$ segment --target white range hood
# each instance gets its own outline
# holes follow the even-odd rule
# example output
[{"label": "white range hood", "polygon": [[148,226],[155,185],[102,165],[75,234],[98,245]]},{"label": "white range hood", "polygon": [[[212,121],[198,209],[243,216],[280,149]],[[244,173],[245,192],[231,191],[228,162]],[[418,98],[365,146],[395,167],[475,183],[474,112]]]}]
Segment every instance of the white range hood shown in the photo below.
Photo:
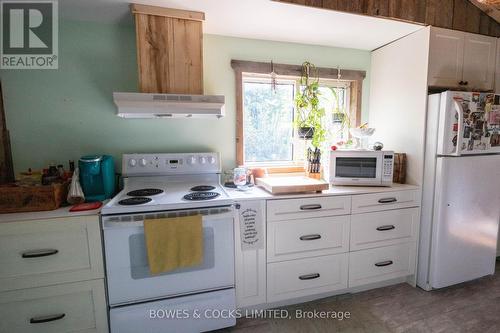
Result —
[{"label": "white range hood", "polygon": [[124,118],[189,118],[193,117],[216,118],[224,117],[225,113],[224,107],[225,101],[225,96],[191,95],[165,94],[131,93],[126,93],[116,92],[112,95],[117,108],[117,115]]}]

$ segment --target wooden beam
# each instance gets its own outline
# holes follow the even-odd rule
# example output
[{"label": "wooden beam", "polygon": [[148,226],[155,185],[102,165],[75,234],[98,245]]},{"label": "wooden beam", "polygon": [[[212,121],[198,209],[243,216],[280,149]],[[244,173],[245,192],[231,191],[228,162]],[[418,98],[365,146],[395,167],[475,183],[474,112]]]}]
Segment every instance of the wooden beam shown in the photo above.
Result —
[{"label": "wooden beam", "polygon": [[[243,72],[262,74],[269,74],[271,71],[271,62],[260,62],[236,60],[231,60],[231,65],[233,69]],[[302,65],[274,64],[274,72],[278,75],[300,77],[302,72]],[[342,80],[350,81],[363,80],[366,76],[366,71],[358,70],[350,70],[340,68]],[[326,68],[318,67],[318,73],[320,78],[327,79],[338,79],[338,70],[335,68]]]},{"label": "wooden beam", "polygon": [[184,10],[168,8],[140,4],[136,4],[132,3],[130,6],[131,12],[134,14],[143,14],[150,15],[167,17],[188,20],[201,21],[205,21],[205,14],[202,12]]},{"label": "wooden beam", "polygon": [[[301,0],[272,0],[279,2],[321,8],[328,10],[340,11],[355,14],[372,16],[413,23],[428,25],[474,33],[478,33],[500,38],[500,0],[325,0],[321,1]],[[483,16],[483,12],[487,14]]]},{"label": "wooden beam", "polygon": [[489,1],[481,0],[483,1],[475,0],[469,0],[471,3],[480,9],[487,15],[494,19],[496,22],[500,22],[500,1]]}]

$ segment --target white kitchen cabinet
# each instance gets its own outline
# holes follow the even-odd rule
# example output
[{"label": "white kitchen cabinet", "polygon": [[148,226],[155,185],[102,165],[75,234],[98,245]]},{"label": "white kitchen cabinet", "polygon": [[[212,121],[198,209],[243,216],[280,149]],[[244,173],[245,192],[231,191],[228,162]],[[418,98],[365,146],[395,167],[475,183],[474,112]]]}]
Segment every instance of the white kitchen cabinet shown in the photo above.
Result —
[{"label": "white kitchen cabinet", "polygon": [[314,217],[334,216],[339,215],[345,215],[350,213],[351,205],[351,200],[350,196],[326,196],[322,197],[317,197],[294,199],[270,200],[267,204],[267,221],[274,221],[298,219],[304,219]]},{"label": "white kitchen cabinet", "polygon": [[0,223],[0,297],[0,332],[94,332],[103,333],[108,332],[107,310],[105,293],[101,235],[98,215],[88,215],[32,220],[15,220]]},{"label": "white kitchen cabinet", "polygon": [[0,265],[2,269],[0,273],[0,291],[41,286],[58,283],[81,281],[93,279],[104,278],[104,274],[102,254],[99,221],[97,216],[87,216],[29,221],[20,221],[9,223],[1,223],[0,228]]},{"label": "white kitchen cabinet", "polygon": [[458,87],[463,78],[464,51],[465,37],[463,32],[445,29],[435,28],[433,27],[430,31],[429,70],[428,82],[430,86],[449,87]]},{"label": "white kitchen cabinet", "polygon": [[467,87],[476,90],[492,90],[494,87],[494,75],[496,59],[496,38],[470,33],[465,33],[464,54],[463,77]]},{"label": "white kitchen cabinet", "polygon": [[472,90],[492,90],[494,87],[494,80],[496,45],[496,38],[446,29],[432,27],[430,31],[428,86],[441,87],[458,88]]},{"label": "white kitchen cabinet", "polygon": [[500,93],[500,42],[498,38],[497,40],[496,57],[495,76],[495,91],[496,93]]},{"label": "white kitchen cabinet", "polygon": [[[235,198],[237,209],[235,224],[236,266],[236,291],[238,308],[262,308],[285,305],[351,292],[404,281],[413,283],[416,270],[416,258],[420,221],[420,190],[417,186],[396,184],[390,188],[352,187],[347,195],[344,186],[340,194],[307,195],[293,195],[261,196],[260,191],[255,191],[255,198],[251,197],[252,193],[246,193],[249,199],[240,199],[241,192],[236,192]],[[241,227],[242,212],[249,209],[255,210],[263,223],[260,239],[265,241],[263,247],[242,246]]]},{"label": "white kitchen cabinet", "polygon": [[349,287],[356,287],[372,283],[408,276],[415,273],[415,262],[416,258],[415,241],[407,243],[384,247],[353,252],[349,253]]},{"label": "white kitchen cabinet", "polygon": [[104,285],[101,280],[87,281],[51,286],[17,290],[0,293],[0,332],[34,332],[38,333],[87,332],[103,333],[108,331],[107,322],[107,314]]},{"label": "white kitchen cabinet", "polygon": [[335,291],[347,288],[348,272],[348,253],[334,255],[317,257],[272,263],[268,265],[268,302],[275,302],[287,299]]},{"label": "white kitchen cabinet", "polygon": [[398,191],[379,193],[355,195],[352,199],[352,212],[353,214],[388,210],[420,206],[420,191],[416,190],[410,190],[408,191]]},{"label": "white kitchen cabinet", "polygon": [[419,208],[408,208],[406,209],[400,209],[360,214],[352,215],[351,220],[350,247],[351,251],[380,247],[409,242],[415,242],[417,235],[417,229],[420,219],[420,212]]},{"label": "white kitchen cabinet", "polygon": [[285,221],[269,221],[267,224],[267,258],[268,262],[272,262],[303,258],[314,256],[349,252],[349,215],[341,216],[323,217]]},{"label": "white kitchen cabinet", "polygon": [[[266,229],[265,225],[266,211],[266,200],[252,200],[250,201],[243,201],[236,203],[236,207],[240,207],[236,211],[235,226],[234,230],[235,234],[235,267],[236,293],[237,307],[240,308],[266,303],[266,249],[265,245],[266,237]],[[261,228],[262,247],[251,249],[242,249],[240,213],[248,209],[253,209],[255,210],[260,223],[262,223]]]}]

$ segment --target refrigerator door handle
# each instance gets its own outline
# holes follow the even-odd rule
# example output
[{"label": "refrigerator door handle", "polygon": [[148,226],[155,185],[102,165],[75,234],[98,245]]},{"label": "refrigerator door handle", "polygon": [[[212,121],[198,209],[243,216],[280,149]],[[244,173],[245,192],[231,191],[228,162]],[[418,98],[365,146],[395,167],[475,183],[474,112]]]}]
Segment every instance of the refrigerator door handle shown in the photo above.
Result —
[{"label": "refrigerator door handle", "polygon": [[454,154],[452,155],[456,155],[459,156],[461,150],[463,138],[463,134],[464,114],[463,109],[461,105],[455,99],[453,102],[455,108],[458,115],[458,119],[457,136],[456,150]]}]

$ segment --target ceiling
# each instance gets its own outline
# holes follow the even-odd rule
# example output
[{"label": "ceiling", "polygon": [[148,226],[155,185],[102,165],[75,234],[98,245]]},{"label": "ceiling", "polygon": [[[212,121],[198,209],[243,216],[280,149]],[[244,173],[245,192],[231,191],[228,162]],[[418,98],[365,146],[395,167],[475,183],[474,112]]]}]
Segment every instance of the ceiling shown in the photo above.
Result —
[{"label": "ceiling", "polygon": [[204,33],[227,36],[330,46],[370,50],[377,48],[422,28],[422,26],[402,22],[295,5],[281,3],[267,0],[133,0],[63,0],[59,2],[61,16],[66,19],[107,22],[133,22],[128,7],[129,2],[205,12]]},{"label": "ceiling", "polygon": [[500,23],[500,0],[470,0],[472,3],[482,10],[488,15]]}]

